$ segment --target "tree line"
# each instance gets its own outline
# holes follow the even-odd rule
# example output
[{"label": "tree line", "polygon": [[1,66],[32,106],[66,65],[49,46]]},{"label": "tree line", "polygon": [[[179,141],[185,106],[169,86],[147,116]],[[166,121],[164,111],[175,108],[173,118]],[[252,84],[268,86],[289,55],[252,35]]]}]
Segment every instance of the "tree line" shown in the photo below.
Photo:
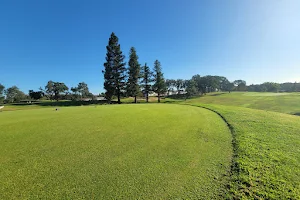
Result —
[{"label": "tree line", "polygon": [[[136,104],[138,97],[145,97],[147,103],[149,100],[149,94],[153,92],[156,94],[159,103],[162,96],[179,95],[184,96],[185,98],[217,91],[224,91],[228,92],[235,91],[264,92],[300,92],[300,83],[282,83],[266,82],[262,84],[252,84],[248,86],[244,80],[237,80],[230,82],[225,76],[201,76],[197,74],[193,76],[189,80],[179,79],[169,79],[165,80],[160,61],[155,60],[152,71],[146,62],[142,67],[139,62],[137,52],[134,47],[130,47],[128,66],[126,68],[125,56],[122,52],[118,37],[112,32],[106,47],[107,52],[106,54],[103,73],[104,77],[104,85],[105,93],[102,94],[109,103],[116,98],[118,103],[121,103],[121,98],[126,97],[133,97]],[[86,98],[95,99],[95,97],[89,90],[88,85],[84,82],[79,83],[76,87],[68,88],[64,82],[57,82],[50,80],[44,87],[40,87],[38,91],[29,90],[28,94],[23,93],[16,85],[6,89],[0,82],[0,103],[10,103],[19,102],[23,100],[38,100],[42,99],[55,100],[82,100]]]},{"label": "tree line", "polygon": [[221,76],[204,76],[202,77],[198,74],[194,76],[189,80],[178,79],[176,80],[171,79],[165,80],[162,70],[161,63],[157,60],[154,61],[154,66],[152,72],[146,62],[143,67],[139,62],[137,53],[135,48],[131,47],[129,55],[128,67],[126,69],[126,62],[124,62],[125,57],[121,49],[118,38],[113,32],[109,39],[108,44],[106,47],[107,52],[106,55],[106,61],[104,64],[104,70],[102,71],[104,75],[104,86],[106,99],[110,102],[116,96],[118,103],[121,103],[121,97],[125,97],[129,96],[134,97],[134,102],[137,103],[137,96],[144,96],[148,102],[150,92],[155,92],[159,103],[162,96],[173,94],[174,88],[177,88],[177,94],[183,93],[188,97],[195,95],[204,94],[210,92],[222,90],[223,91],[230,91],[235,90],[242,91],[246,91],[246,82],[242,80],[237,80],[232,83],[226,78]]},{"label": "tree line", "polygon": [[23,101],[31,101],[43,99],[48,100],[56,100],[54,101],[63,100],[82,100],[85,98],[89,98],[93,100],[94,96],[89,90],[88,86],[85,82],[81,82],[76,86],[78,87],[71,87],[69,92],[69,87],[67,87],[65,83],[61,82],[48,81],[46,85],[42,88],[41,86],[38,91],[30,90],[29,89],[28,94],[26,94],[20,90],[17,86],[13,86],[6,89],[5,88],[1,83],[0,86],[0,103],[13,103]]}]

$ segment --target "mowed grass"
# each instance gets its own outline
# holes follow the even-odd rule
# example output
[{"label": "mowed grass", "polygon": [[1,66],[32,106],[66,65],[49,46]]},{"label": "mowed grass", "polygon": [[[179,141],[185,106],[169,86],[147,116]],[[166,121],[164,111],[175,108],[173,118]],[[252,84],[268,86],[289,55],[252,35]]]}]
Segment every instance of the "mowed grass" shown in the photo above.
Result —
[{"label": "mowed grass", "polygon": [[300,115],[300,93],[267,93],[259,92],[261,93],[255,92],[238,92],[224,93],[218,92],[216,93],[208,94],[204,96],[191,99],[188,99],[187,102],[192,103],[196,103],[213,104],[234,106],[250,108],[256,109],[273,111],[278,112],[291,114]]},{"label": "mowed grass", "polygon": [[205,109],[181,105],[155,104],[89,106],[61,108],[58,112],[51,108],[29,110],[0,113],[0,199],[77,199],[81,198],[92,199],[215,199],[224,197],[229,180],[228,176],[232,157],[231,134],[226,124],[217,114]]},{"label": "mowed grass", "polygon": [[300,117],[291,115],[245,108],[228,106],[199,104],[192,104],[196,106],[202,106],[213,110],[221,114],[233,128],[234,144],[234,159],[232,171],[231,188],[232,197],[239,199],[300,199]]},{"label": "mowed grass", "polygon": [[9,111],[24,110],[38,109],[42,108],[41,106],[37,105],[28,105],[30,104],[26,105],[6,105],[8,104],[4,105],[4,108],[0,110],[0,112]]}]

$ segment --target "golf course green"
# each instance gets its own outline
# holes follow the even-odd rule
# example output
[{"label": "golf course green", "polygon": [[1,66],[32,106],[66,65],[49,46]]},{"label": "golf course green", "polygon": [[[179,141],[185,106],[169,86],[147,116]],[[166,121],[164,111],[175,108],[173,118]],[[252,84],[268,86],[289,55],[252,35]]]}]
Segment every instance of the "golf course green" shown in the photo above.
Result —
[{"label": "golf course green", "polygon": [[0,112],[0,199],[103,199],[222,199],[229,195],[227,188],[231,178],[230,173],[233,152],[232,145],[232,136],[229,128],[219,115],[209,110],[185,105],[161,104],[140,104],[136,105],[109,105],[95,106],[61,107],[57,112],[53,107],[49,108]]}]

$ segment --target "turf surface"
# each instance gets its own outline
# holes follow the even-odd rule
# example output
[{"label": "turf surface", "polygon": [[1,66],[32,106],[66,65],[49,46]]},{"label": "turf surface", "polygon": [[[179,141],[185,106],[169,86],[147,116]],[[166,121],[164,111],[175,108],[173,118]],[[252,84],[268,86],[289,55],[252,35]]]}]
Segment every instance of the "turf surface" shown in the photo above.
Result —
[{"label": "turf surface", "polygon": [[233,106],[243,107],[256,109],[273,111],[278,112],[291,114],[300,115],[300,93],[267,93],[259,92],[261,93],[255,92],[238,92],[224,93],[219,92],[215,93],[211,93],[201,97],[197,97],[192,99],[188,99],[187,102],[192,103],[196,103],[213,104]]},{"label": "turf surface", "polygon": [[154,104],[148,105],[138,105],[91,106],[62,108],[55,112],[53,108],[37,109],[0,113],[0,199],[76,199],[80,198],[117,199],[167,199],[172,198],[195,199],[214,199],[223,198],[226,193],[226,186],[229,182],[228,176],[232,157],[231,134],[226,124],[217,114],[205,109],[181,105]]},{"label": "turf surface", "polygon": [[238,107],[216,105],[194,104],[192,105],[205,107],[214,110],[223,116],[233,128],[234,144],[234,159],[232,171],[231,188],[232,198],[241,199],[300,199],[300,117],[296,116],[267,111],[257,110]]}]

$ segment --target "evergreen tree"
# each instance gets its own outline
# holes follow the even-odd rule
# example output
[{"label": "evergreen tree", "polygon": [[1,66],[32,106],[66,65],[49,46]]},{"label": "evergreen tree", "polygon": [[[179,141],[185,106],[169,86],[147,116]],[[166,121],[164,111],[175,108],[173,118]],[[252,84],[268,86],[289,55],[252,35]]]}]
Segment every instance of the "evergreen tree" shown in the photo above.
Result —
[{"label": "evergreen tree", "polygon": [[136,51],[134,47],[131,47],[130,52],[129,67],[128,75],[129,74],[127,85],[127,91],[128,95],[133,96],[135,100],[134,101],[136,104],[137,102],[137,96],[140,90],[139,82],[140,74],[140,65],[138,62],[138,57],[136,53]]},{"label": "evergreen tree", "polygon": [[161,65],[159,61],[157,59],[154,63],[154,82],[155,82],[153,86],[153,91],[157,93],[158,97],[158,102],[160,102],[161,93],[162,94],[166,92],[166,86],[162,71]]},{"label": "evergreen tree", "polygon": [[120,100],[122,91],[124,91],[125,87],[125,78],[126,66],[125,68],[126,63],[124,61],[125,56],[123,55],[121,50],[120,45],[118,42],[118,38],[113,32],[109,38],[109,42],[106,48],[107,50],[106,57],[106,61],[104,64],[104,88],[106,91],[106,99],[110,102],[114,94],[118,97],[118,102],[120,105],[121,101]]},{"label": "evergreen tree", "polygon": [[4,99],[4,95],[3,97],[5,87],[3,87],[5,86],[0,83],[0,103],[2,103]]},{"label": "evergreen tree", "polygon": [[150,69],[149,66],[148,67],[146,62],[145,64],[142,68],[141,77],[142,77],[142,81],[141,81],[144,92],[144,93],[146,96],[146,101],[148,104],[149,98],[149,93],[151,90],[151,82],[153,82],[153,74]]}]

